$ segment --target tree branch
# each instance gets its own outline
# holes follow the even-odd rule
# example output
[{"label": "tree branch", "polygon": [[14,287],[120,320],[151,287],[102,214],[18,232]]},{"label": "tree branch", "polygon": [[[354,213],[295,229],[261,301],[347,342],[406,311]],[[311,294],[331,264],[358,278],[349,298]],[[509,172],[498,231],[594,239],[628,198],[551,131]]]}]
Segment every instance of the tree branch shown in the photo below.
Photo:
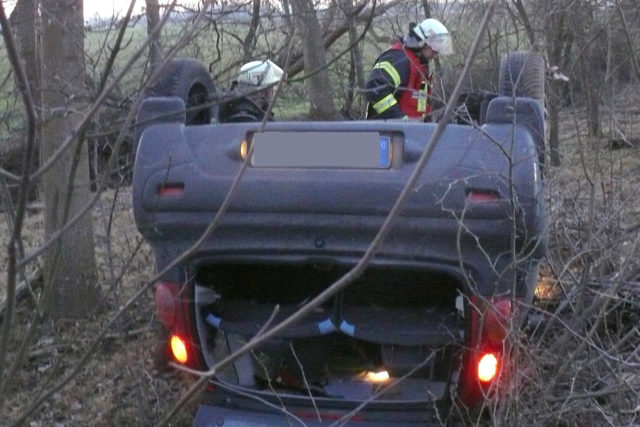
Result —
[{"label": "tree branch", "polygon": [[31,183],[29,175],[36,147],[36,112],[30,85],[27,79],[25,71],[19,57],[11,28],[5,13],[4,4],[0,2],[0,24],[3,28],[2,35],[11,65],[17,79],[19,91],[26,111],[27,121],[27,135],[22,166],[22,174],[20,178],[20,190],[17,204],[13,231],[8,246],[8,253],[6,315],[2,324],[2,329],[0,333],[0,397],[2,396],[5,382],[4,373],[5,362],[7,353],[14,309],[16,300],[17,252],[24,220],[27,200]]},{"label": "tree branch", "polygon": [[[362,13],[364,10],[365,2],[361,3],[354,11],[358,22],[365,22],[370,21],[372,17],[377,17],[383,14],[390,9],[401,3],[401,0],[395,0],[380,6],[375,7],[367,14]],[[327,50],[350,29],[348,21],[343,23],[325,38],[323,44],[325,49]],[[295,76],[305,69],[302,60],[302,54],[294,55],[292,66],[287,70],[287,74],[290,78]],[[334,62],[333,59],[330,63]]]}]

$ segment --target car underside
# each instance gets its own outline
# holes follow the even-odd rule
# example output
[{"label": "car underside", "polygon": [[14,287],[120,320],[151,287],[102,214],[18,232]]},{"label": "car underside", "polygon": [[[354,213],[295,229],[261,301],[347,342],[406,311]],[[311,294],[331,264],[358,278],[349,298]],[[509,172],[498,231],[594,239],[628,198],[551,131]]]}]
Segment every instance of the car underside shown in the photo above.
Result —
[{"label": "car underside", "polygon": [[[371,247],[435,132],[436,124],[393,121],[316,122],[218,122],[185,124],[184,101],[175,96],[154,96],[144,102],[139,117],[149,121],[140,132],[133,177],[134,213],[138,229],[155,250],[156,271],[163,273],[153,289],[157,313],[166,328],[172,359],[182,365],[211,373],[204,399],[193,425],[358,425],[406,425],[445,424],[462,419],[508,391],[511,366],[511,335],[515,333],[532,299],[540,261],[546,249],[546,222],[542,176],[544,121],[541,103],[531,97],[500,95],[487,96],[482,119],[473,125],[448,124],[383,240]],[[295,314],[297,321],[279,326]]]}]

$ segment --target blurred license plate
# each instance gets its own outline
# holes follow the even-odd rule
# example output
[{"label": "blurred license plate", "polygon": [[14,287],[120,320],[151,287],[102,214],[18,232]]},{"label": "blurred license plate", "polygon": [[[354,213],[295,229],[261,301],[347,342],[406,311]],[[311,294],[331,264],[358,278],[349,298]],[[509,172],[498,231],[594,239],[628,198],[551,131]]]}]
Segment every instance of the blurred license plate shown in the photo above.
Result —
[{"label": "blurred license plate", "polygon": [[391,144],[389,136],[383,136],[376,132],[275,132],[267,132],[255,133],[253,137],[253,155],[251,161],[252,166],[257,167],[345,168],[376,168],[380,169],[389,168],[391,164]]}]

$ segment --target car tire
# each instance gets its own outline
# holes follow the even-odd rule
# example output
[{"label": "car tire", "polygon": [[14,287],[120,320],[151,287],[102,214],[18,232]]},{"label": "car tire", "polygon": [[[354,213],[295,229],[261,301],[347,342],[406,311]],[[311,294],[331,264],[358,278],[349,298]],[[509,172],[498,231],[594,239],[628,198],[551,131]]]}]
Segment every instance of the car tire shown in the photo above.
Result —
[{"label": "car tire", "polygon": [[211,104],[217,94],[214,82],[207,68],[200,62],[194,59],[186,58],[172,59],[164,68],[161,75],[147,91],[147,96],[160,97],[179,97],[184,101],[186,109],[186,125],[208,124],[213,120],[217,120],[218,110],[217,104]]},{"label": "car tire", "polygon": [[499,93],[501,96],[520,97],[526,97],[536,99],[544,109],[545,89],[545,62],[541,55],[535,52],[525,51],[518,51],[509,53],[502,58],[499,70]]},{"label": "car tire", "polygon": [[144,91],[144,98],[137,112],[133,143],[131,153],[131,165],[135,162],[136,153],[142,133],[150,124],[159,123],[179,122],[188,125],[207,124],[218,119],[218,104],[213,102],[217,97],[217,92],[212,78],[206,67],[200,62],[194,59],[187,58],[171,59],[163,68],[159,77]]},{"label": "car tire", "polygon": [[499,95],[510,97],[521,97],[530,98],[534,100],[539,104],[541,112],[538,119],[533,121],[531,127],[535,134],[540,135],[536,142],[539,160],[540,173],[543,173],[545,158],[545,135],[546,121],[544,112],[545,108],[545,72],[546,68],[544,58],[536,52],[528,51],[518,51],[514,52],[510,52],[502,58],[499,69],[499,79],[498,83]]}]

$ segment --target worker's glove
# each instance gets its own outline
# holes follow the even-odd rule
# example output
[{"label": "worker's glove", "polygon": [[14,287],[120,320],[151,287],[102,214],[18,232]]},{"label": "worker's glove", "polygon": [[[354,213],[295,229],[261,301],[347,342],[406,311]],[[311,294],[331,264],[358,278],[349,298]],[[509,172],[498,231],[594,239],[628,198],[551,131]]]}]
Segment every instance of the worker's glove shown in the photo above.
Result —
[{"label": "worker's glove", "polygon": [[410,117],[406,115],[400,118],[390,119],[393,120],[403,121],[418,122],[423,122],[424,120],[424,118],[420,117],[410,118]]}]

